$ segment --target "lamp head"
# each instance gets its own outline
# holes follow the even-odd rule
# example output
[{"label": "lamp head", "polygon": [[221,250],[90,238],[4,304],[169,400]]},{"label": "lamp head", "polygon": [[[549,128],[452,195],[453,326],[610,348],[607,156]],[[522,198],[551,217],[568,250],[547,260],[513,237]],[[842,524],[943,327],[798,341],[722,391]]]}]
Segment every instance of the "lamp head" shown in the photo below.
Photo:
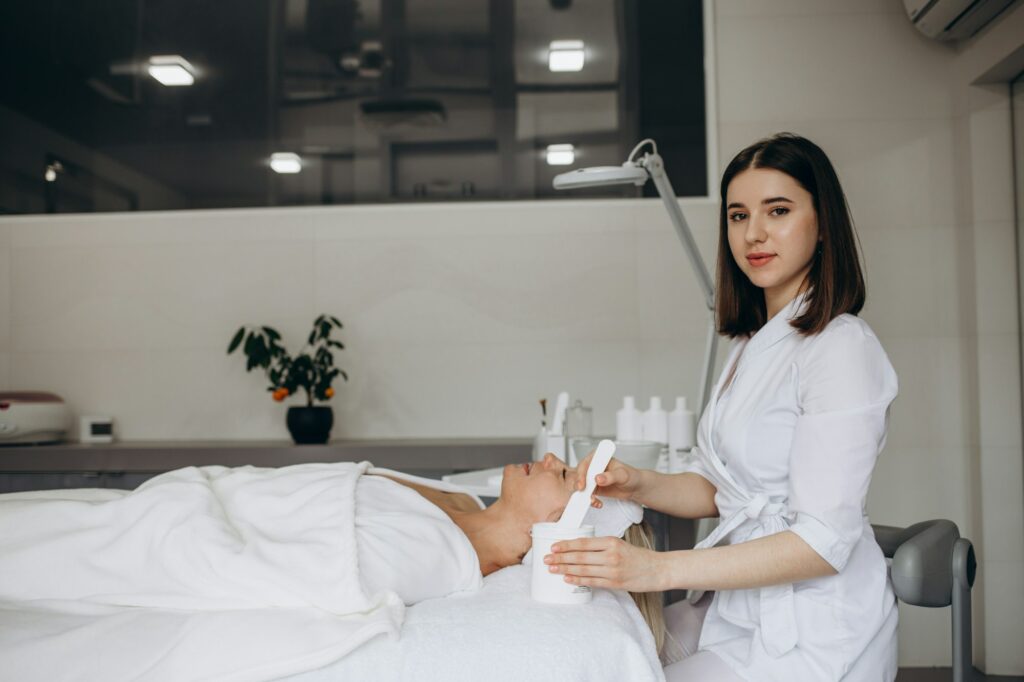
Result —
[{"label": "lamp head", "polygon": [[649,178],[648,172],[642,167],[631,161],[619,166],[606,166],[582,168],[557,175],[553,181],[553,187],[560,190],[567,189],[631,184],[637,186],[642,186]]}]

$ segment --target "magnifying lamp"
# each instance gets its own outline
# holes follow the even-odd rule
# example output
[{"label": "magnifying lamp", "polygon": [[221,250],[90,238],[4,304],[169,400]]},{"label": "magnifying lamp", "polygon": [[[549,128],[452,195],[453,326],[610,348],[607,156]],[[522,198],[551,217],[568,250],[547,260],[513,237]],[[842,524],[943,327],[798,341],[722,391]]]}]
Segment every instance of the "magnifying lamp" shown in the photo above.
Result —
[{"label": "magnifying lamp", "polygon": [[[665,171],[663,161],[657,151],[656,143],[651,139],[645,139],[636,145],[622,166],[607,166],[583,168],[560,174],[554,178],[553,185],[557,190],[618,185],[642,186],[649,180],[653,181],[678,236],[688,256],[704,295],[706,306],[711,313],[700,387],[700,415],[709,401],[714,360],[717,348],[718,337],[714,321],[714,285],[702,259],[685,217],[678,204],[675,193]],[[653,150],[636,159],[639,151],[648,143]]]}]

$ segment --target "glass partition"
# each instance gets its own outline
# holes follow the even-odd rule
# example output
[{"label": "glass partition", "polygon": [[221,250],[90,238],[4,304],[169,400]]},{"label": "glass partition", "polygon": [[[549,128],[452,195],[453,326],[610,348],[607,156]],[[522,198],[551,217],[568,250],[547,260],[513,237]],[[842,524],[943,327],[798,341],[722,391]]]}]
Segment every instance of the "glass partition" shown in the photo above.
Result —
[{"label": "glass partition", "polygon": [[[1024,326],[1024,71],[1011,82],[1011,110],[1013,150],[1014,184],[1016,227],[1019,321]],[[1024,339],[1018,333],[1018,342],[1021,355],[1022,382],[1024,386]]]},{"label": "glass partition", "polygon": [[388,202],[458,201],[637,196],[637,189],[613,187],[555,193],[550,184],[555,174],[578,166],[621,164],[637,140],[654,136],[678,195],[702,196],[708,193],[702,1],[643,2],[639,0],[105,0],[101,3],[58,1],[0,3],[0,149],[0,213],[41,213]]}]

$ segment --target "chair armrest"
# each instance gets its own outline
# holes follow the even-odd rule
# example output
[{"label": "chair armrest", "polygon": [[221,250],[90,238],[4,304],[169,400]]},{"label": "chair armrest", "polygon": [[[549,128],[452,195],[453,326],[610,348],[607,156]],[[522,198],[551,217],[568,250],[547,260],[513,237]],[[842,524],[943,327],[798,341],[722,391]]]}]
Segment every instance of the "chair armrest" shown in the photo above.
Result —
[{"label": "chair armrest", "polygon": [[918,523],[904,529],[885,526],[873,526],[876,540],[886,556],[892,558],[891,575],[893,587],[897,597],[908,604],[929,607],[943,607],[951,604],[953,585],[953,549],[960,536],[956,524],[948,520],[940,519]]},{"label": "chair armrest", "polygon": [[877,525],[873,523],[872,528],[876,541],[882,550],[885,557],[891,559],[905,537],[905,533],[906,529],[898,527]]}]

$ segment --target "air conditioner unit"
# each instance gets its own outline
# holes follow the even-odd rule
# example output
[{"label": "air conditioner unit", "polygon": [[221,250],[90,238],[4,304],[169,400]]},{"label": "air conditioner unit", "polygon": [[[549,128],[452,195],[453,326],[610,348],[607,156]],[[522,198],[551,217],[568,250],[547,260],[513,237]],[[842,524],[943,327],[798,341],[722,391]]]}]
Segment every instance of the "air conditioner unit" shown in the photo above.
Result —
[{"label": "air conditioner unit", "polygon": [[916,28],[928,37],[940,40],[958,40],[968,38],[973,35],[1011,4],[1015,0],[903,0],[908,16]]}]

